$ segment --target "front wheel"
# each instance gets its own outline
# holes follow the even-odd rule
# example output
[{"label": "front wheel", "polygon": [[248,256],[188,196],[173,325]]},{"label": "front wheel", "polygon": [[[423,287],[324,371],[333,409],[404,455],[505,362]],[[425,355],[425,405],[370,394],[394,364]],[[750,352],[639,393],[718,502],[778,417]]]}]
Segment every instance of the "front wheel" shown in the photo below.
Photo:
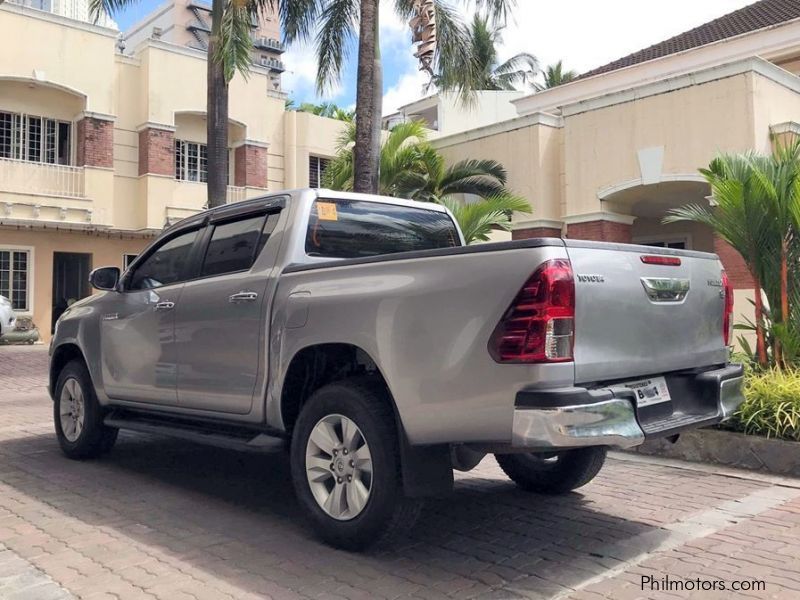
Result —
[{"label": "front wheel", "polygon": [[327,385],[316,391],[303,407],[293,432],[290,461],[293,482],[298,498],[315,523],[317,531],[322,539],[334,546],[348,550],[361,550],[375,543],[385,543],[397,533],[410,527],[419,513],[419,502],[403,498],[400,474],[399,449],[397,430],[388,394],[380,383],[366,379],[356,379]]},{"label": "front wheel", "polygon": [[103,411],[97,400],[89,373],[84,363],[78,360],[73,360],[66,365],[60,373],[55,387],[54,402],[54,422],[57,438],[62,451],[68,457],[74,459],[94,458],[111,450],[117,438],[118,430],[103,424]]},{"label": "front wheel", "polygon": [[590,447],[551,453],[500,454],[495,456],[500,467],[521,489],[545,494],[563,494],[588,484],[599,472],[604,464],[607,451],[606,447]]}]

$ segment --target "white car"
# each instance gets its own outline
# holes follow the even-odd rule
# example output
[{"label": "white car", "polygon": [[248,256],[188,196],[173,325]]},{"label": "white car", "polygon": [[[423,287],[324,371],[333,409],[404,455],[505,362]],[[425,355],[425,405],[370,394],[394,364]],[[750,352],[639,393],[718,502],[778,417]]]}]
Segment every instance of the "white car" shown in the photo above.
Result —
[{"label": "white car", "polygon": [[0,337],[15,329],[16,318],[10,300],[4,296],[0,296]]}]

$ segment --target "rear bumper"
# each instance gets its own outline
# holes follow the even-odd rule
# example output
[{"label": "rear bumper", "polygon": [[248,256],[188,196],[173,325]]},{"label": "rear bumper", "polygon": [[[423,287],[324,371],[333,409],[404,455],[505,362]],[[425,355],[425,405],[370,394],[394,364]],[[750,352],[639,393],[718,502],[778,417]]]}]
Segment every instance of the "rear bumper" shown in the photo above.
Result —
[{"label": "rear bumper", "polygon": [[602,445],[623,448],[641,445],[646,439],[670,436],[684,430],[715,424],[729,418],[743,401],[743,367],[734,363],[722,368],[701,372],[666,375],[673,400],[665,406],[637,408],[634,394],[629,388],[609,386],[595,389],[573,388],[554,390],[523,391],[518,394],[513,419],[512,446],[542,450]]}]

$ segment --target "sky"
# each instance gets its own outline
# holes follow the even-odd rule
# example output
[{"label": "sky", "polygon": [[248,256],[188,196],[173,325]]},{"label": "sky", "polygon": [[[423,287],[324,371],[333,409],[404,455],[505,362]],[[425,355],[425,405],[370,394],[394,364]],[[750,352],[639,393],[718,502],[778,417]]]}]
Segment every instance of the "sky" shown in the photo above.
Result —
[{"label": "sky", "polygon": [[[747,0],[671,0],[667,2],[635,0],[518,0],[513,17],[502,30],[502,43],[498,49],[501,61],[521,52],[534,53],[543,67],[561,59],[565,68],[582,72],[601,65],[661,41],[751,3]],[[395,112],[398,107],[423,96],[428,76],[418,71],[407,25],[398,20],[392,10],[392,0],[381,0],[381,45],[384,73],[384,114]],[[282,57],[287,69],[283,76],[283,88],[296,103],[330,101],[344,107],[351,107],[355,101],[356,55],[354,48],[346,62],[340,83],[318,96],[315,88],[316,63],[313,45],[292,45]],[[161,4],[164,0],[144,0],[134,6],[112,15],[123,31]],[[465,0],[450,0],[461,8],[465,19],[471,18],[471,12]]]}]

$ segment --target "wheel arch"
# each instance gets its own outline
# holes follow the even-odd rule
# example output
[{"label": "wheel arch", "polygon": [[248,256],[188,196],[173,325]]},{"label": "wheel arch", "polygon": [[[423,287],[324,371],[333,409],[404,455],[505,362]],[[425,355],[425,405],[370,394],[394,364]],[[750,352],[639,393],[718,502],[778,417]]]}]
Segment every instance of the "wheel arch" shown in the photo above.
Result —
[{"label": "wheel arch", "polygon": [[370,376],[380,381],[387,391],[387,398],[391,405],[397,427],[402,430],[402,422],[389,386],[387,381],[377,364],[368,352],[353,343],[315,343],[297,351],[289,362],[282,382],[280,394],[280,413],[283,426],[286,432],[290,434],[296,422],[303,405],[314,392],[327,384],[358,376]]},{"label": "wheel arch", "polygon": [[327,384],[354,377],[368,375],[380,380],[386,390],[386,397],[391,406],[398,437],[403,487],[406,497],[442,496],[453,490],[453,476],[449,445],[413,446],[409,444],[400,414],[388,382],[381,370],[370,354],[355,344],[345,343],[321,343],[307,346],[296,352],[289,363],[281,386],[280,401],[281,420],[286,433],[291,434],[303,405],[316,390]]},{"label": "wheel arch", "polygon": [[55,388],[59,375],[65,366],[71,361],[76,359],[81,361],[86,365],[88,371],[88,364],[80,347],[75,342],[67,342],[60,345],[53,350],[49,363],[49,372],[48,387],[51,399],[55,393]]}]

